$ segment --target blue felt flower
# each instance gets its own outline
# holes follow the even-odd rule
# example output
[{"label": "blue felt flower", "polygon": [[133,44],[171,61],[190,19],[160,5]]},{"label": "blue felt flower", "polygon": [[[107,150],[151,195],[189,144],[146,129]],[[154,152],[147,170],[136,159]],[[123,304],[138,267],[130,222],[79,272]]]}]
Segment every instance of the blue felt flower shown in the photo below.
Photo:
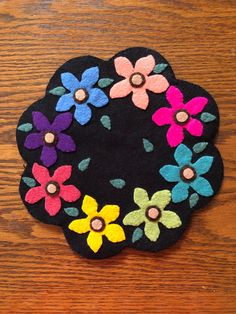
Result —
[{"label": "blue felt flower", "polygon": [[72,106],[76,107],[74,114],[75,119],[82,125],[88,123],[91,118],[92,114],[91,110],[88,104],[90,104],[96,107],[101,107],[105,106],[108,102],[108,98],[102,90],[93,86],[96,84],[99,78],[99,67],[91,67],[83,72],[80,82],[72,73],[66,72],[61,74],[61,79],[63,86],[71,92],[61,96],[57,103],[56,107],[56,111],[62,112],[70,110]]},{"label": "blue felt flower", "polygon": [[161,168],[159,172],[168,182],[178,182],[172,190],[172,202],[177,203],[183,201],[188,198],[190,186],[194,190],[200,195],[208,197],[214,193],[212,188],[210,184],[206,179],[200,176],[209,171],[213,162],[213,156],[204,156],[200,158],[194,163],[191,162],[192,156],[192,152],[185,144],[181,144],[175,149],[174,157],[178,165],[166,165]]}]

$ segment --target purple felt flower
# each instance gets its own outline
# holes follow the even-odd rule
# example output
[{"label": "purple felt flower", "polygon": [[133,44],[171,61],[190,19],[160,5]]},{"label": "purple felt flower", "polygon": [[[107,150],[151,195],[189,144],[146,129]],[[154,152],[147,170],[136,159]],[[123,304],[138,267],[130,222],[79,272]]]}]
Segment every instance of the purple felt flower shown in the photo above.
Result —
[{"label": "purple felt flower", "polygon": [[68,112],[57,115],[51,124],[46,117],[40,112],[35,112],[32,112],[33,123],[34,127],[40,132],[29,134],[25,141],[24,146],[29,149],[36,149],[42,146],[42,150],[40,158],[43,164],[48,167],[52,166],[56,162],[57,158],[57,149],[63,152],[72,152],[76,150],[76,146],[71,136],[65,134],[61,132],[67,129],[71,125],[72,121],[72,114]]}]

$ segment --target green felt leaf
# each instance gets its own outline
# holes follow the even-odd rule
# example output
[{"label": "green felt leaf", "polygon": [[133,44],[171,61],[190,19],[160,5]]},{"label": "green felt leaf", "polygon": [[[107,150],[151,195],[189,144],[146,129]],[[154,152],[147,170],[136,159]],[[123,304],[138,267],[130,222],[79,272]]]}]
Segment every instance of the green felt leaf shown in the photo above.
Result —
[{"label": "green felt leaf", "polygon": [[27,177],[22,177],[23,182],[28,186],[31,187],[35,187],[36,186],[36,182],[33,178]]},{"label": "green felt leaf", "polygon": [[190,208],[193,208],[197,203],[199,199],[199,195],[197,193],[193,193],[190,197],[189,200]]},{"label": "green felt leaf", "polygon": [[31,123],[27,123],[20,125],[18,128],[18,130],[25,132],[28,132],[32,130],[33,126]]},{"label": "green felt leaf", "polygon": [[75,217],[77,217],[79,214],[79,210],[77,208],[73,207],[67,207],[69,208],[64,208],[65,213],[70,216]]},{"label": "green felt leaf", "polygon": [[143,230],[141,228],[137,227],[134,231],[132,237],[132,243],[133,243],[141,239],[143,235]]},{"label": "green felt leaf", "polygon": [[65,94],[66,90],[63,86],[60,86],[56,87],[53,89],[49,91],[49,93],[57,96],[61,96]]},{"label": "green felt leaf", "polygon": [[100,121],[104,127],[105,128],[109,130],[111,130],[111,121],[109,116],[105,115],[103,115],[100,120]]},{"label": "green felt leaf", "polygon": [[90,163],[91,159],[92,158],[87,158],[81,161],[80,162],[78,165],[79,170],[81,171],[85,171],[88,167]]},{"label": "green felt leaf", "polygon": [[207,112],[203,112],[201,115],[200,119],[202,119],[200,120],[207,123],[208,122],[214,121],[216,118],[217,117]]},{"label": "green felt leaf", "polygon": [[114,79],[107,78],[103,78],[98,81],[98,85],[100,88],[104,88],[107,87],[113,83]]},{"label": "green felt leaf", "polygon": [[160,73],[161,73],[165,70],[168,65],[169,64],[161,63],[159,64],[157,64],[154,68],[153,72],[157,74]]},{"label": "green felt leaf", "polygon": [[126,182],[122,179],[113,179],[111,180],[110,181],[110,182],[115,188],[120,189],[121,189],[125,186]]},{"label": "green felt leaf", "polygon": [[200,142],[196,144],[193,146],[193,151],[196,153],[201,153],[199,152],[205,151],[203,150],[207,147],[208,143],[209,142]]},{"label": "green felt leaf", "polygon": [[146,152],[152,152],[154,149],[154,147],[152,143],[148,140],[144,138],[143,139],[143,145]]}]

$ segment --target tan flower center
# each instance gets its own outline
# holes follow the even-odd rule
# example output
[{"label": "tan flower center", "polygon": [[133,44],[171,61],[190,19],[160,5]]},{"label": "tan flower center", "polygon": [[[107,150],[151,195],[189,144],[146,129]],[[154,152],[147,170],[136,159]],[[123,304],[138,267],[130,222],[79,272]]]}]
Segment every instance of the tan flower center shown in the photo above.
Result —
[{"label": "tan flower center", "polygon": [[181,169],[180,174],[181,178],[185,181],[193,181],[196,177],[196,173],[195,169],[189,166],[185,166]]},{"label": "tan flower center", "polygon": [[176,123],[181,124],[186,124],[190,117],[189,113],[187,111],[183,110],[180,110],[176,112],[174,118],[176,122]]},{"label": "tan flower center", "polygon": [[159,208],[155,207],[148,207],[146,210],[146,216],[149,220],[154,221],[158,220],[160,218],[161,212]]},{"label": "tan flower center", "polygon": [[130,82],[131,86],[135,87],[136,88],[141,87],[145,84],[146,80],[143,74],[138,72],[134,73],[130,76]]},{"label": "tan flower center", "polygon": [[56,141],[56,135],[52,132],[47,132],[46,134],[45,132],[44,138],[44,142],[47,144],[51,145],[55,143]]},{"label": "tan flower center", "polygon": [[85,102],[88,98],[88,94],[86,90],[82,88],[81,88],[77,90],[76,91],[74,94],[74,99],[77,101],[75,102],[81,103]]},{"label": "tan flower center", "polygon": [[48,195],[53,196],[57,195],[59,193],[60,189],[60,187],[58,183],[54,181],[51,181],[47,183],[46,187],[46,191]]},{"label": "tan flower center", "polygon": [[105,226],[105,222],[103,218],[99,217],[94,217],[90,222],[90,226],[93,231],[100,232],[104,230]]}]

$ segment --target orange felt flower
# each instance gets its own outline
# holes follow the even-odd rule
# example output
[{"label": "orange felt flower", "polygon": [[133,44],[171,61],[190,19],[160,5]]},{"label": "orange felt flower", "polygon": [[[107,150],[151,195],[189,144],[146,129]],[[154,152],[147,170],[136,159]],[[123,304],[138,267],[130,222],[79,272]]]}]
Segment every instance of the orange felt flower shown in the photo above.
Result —
[{"label": "orange felt flower", "polygon": [[149,102],[149,98],[146,90],[149,90],[155,93],[161,93],[167,90],[169,84],[167,80],[163,75],[157,74],[148,76],[153,70],[155,66],[155,58],[151,55],[146,56],[137,60],[134,67],[128,58],[124,57],[117,57],[114,61],[114,63],[117,74],[124,77],[125,79],[120,81],[113,86],[110,91],[110,98],[122,98],[128,96],[132,91],[132,100],[135,106],[144,110],[148,107]]}]

